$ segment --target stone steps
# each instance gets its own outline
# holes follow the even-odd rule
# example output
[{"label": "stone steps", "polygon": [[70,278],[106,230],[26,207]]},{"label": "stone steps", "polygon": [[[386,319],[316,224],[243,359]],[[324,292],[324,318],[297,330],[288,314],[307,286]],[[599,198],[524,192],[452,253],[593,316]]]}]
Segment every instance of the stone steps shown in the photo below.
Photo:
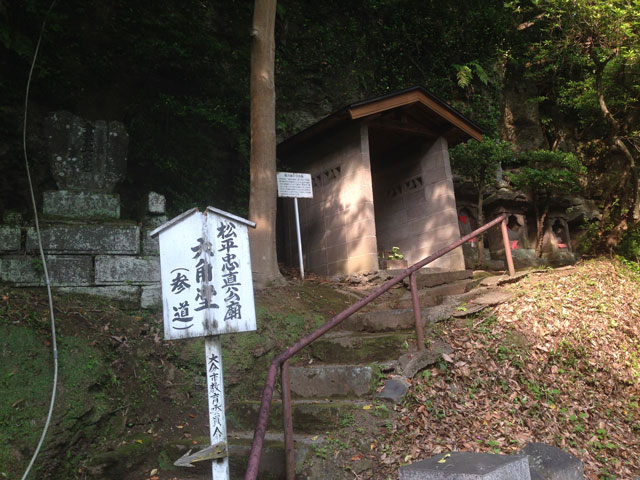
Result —
[{"label": "stone steps", "polygon": [[[264,443],[258,471],[258,479],[263,480],[280,480],[285,478],[285,449],[282,433],[267,432]],[[246,470],[254,431],[229,432],[227,438],[228,444],[230,476],[231,480],[239,480],[243,478]],[[296,470],[301,471],[305,462],[313,453],[316,448],[320,448],[327,438],[323,435],[305,435],[295,434],[294,439],[294,446]],[[177,468],[172,473],[171,478],[190,480],[211,480],[211,462],[195,462],[191,468]],[[182,440],[172,445],[166,446],[166,450],[170,458],[178,458],[186,453],[193,445],[186,445]],[[208,445],[208,438],[202,436],[198,439],[198,445]],[[195,446],[192,453],[200,449],[200,446]]]},{"label": "stone steps", "polygon": [[[426,287],[419,289],[418,296],[420,306],[423,307],[435,306],[442,303],[442,297],[452,295],[461,294],[469,291],[479,284],[479,280],[473,279],[464,279],[432,287]],[[412,299],[410,290],[397,295],[396,298],[375,304],[374,310],[389,309],[401,309],[412,308]]]},{"label": "stone steps", "polygon": [[[359,332],[383,332],[414,329],[414,315],[412,307],[403,309],[382,310],[359,313],[345,320],[338,328],[342,330],[347,330]],[[453,316],[458,316],[462,313],[466,315],[470,313],[470,304],[477,302],[480,297],[491,292],[486,288],[477,288],[468,292],[456,295],[446,296],[439,305],[421,308],[421,314],[424,326],[433,323],[445,320]],[[483,308],[488,304],[484,304]]]},{"label": "stone steps", "polygon": [[339,364],[329,365],[325,364],[302,367],[290,367],[290,380],[292,396],[299,398],[315,398],[319,399],[338,398],[360,398],[370,394],[371,384],[374,372],[374,367],[367,365],[343,365]]},{"label": "stone steps", "polygon": [[[335,477],[327,474],[336,466],[314,454],[315,448],[322,448],[324,440],[318,434],[337,430],[351,422],[370,422],[371,418],[363,418],[363,406],[372,401],[383,371],[399,373],[403,370],[418,370],[430,363],[450,347],[443,345],[432,346],[427,353],[433,357],[424,358],[415,351],[414,319],[410,293],[406,284],[383,295],[369,310],[357,313],[309,346],[311,361],[308,365],[290,367],[293,427],[296,434],[296,462],[305,461],[318,471],[307,478],[345,478],[342,471],[335,471]],[[480,279],[473,279],[471,271],[447,272],[421,271],[417,277],[423,325],[470,313],[502,300],[498,287],[478,286]],[[230,402],[227,417],[229,431],[252,431],[256,423],[259,407],[259,402]],[[263,460],[270,477],[259,474],[259,478],[282,478],[284,474],[284,451],[282,445],[267,442]],[[274,433],[273,439],[282,439],[282,404],[276,391],[270,413],[267,430]],[[231,461],[246,467],[246,459],[242,457],[244,450],[248,453],[251,437],[246,436],[247,447],[235,446],[229,450],[241,456]],[[403,354],[410,359],[402,368],[398,361]],[[235,433],[230,433],[230,445],[236,445]],[[411,352],[417,354],[415,367],[411,362]],[[392,397],[379,396],[393,402]],[[310,444],[306,443],[310,438],[315,440]],[[376,286],[369,285],[370,291]]]},{"label": "stone steps", "polygon": [[399,332],[377,333],[356,332],[343,330],[338,330],[327,333],[308,347],[314,360],[321,362],[330,363],[342,362],[347,363],[366,364],[377,361],[394,360],[415,341],[415,333],[403,331]]},{"label": "stone steps", "polygon": [[[328,425],[337,426],[349,423],[349,419],[358,414],[367,403],[363,400],[325,400],[293,399],[292,404],[292,415],[294,432],[313,434],[326,432]],[[230,431],[252,431],[255,427],[259,413],[260,401],[239,401],[229,403],[227,413],[227,425]],[[271,407],[267,429],[276,433],[283,431],[282,401],[274,400]]]}]

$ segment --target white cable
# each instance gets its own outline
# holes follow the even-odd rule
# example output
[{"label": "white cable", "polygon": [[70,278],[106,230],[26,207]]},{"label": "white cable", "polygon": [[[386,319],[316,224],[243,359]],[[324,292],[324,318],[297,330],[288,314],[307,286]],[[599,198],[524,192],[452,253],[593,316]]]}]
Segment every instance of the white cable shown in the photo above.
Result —
[{"label": "white cable", "polygon": [[52,343],[54,366],[54,375],[52,393],[47,419],[39,442],[28,466],[21,480],[26,480],[36,459],[44,441],[52,416],[55,400],[57,386],[58,372],[58,357],[54,311],[51,289],[46,260],[43,249],[39,225],[37,209],[28,161],[26,143],[27,118],[28,102],[31,80],[47,19],[56,1],[57,0],[53,0],[44,18],[30,69],[26,88],[24,110],[23,139],[23,148],[25,164],[34,214],[35,224],[39,248],[46,284],[48,295],[52,335]]}]

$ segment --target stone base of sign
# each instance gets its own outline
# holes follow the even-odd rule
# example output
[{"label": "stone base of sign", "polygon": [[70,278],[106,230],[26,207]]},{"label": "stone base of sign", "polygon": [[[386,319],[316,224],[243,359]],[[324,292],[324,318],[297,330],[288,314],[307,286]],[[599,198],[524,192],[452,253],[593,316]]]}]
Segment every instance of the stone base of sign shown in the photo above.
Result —
[{"label": "stone base of sign", "polygon": [[[41,234],[43,247],[46,252],[57,253],[92,254],[124,254],[135,255],[140,252],[140,227],[132,224],[81,224],[49,223],[41,226]],[[27,239],[26,248],[27,252],[35,252],[38,247],[37,239],[34,228],[28,228],[27,233]]]},{"label": "stone base of sign", "polygon": [[[81,285],[90,285],[92,281],[93,262],[91,256],[47,255],[47,268],[52,285],[62,286]],[[0,281],[7,282],[16,286],[44,286],[45,282],[43,266],[39,256],[4,256],[0,258]]]},{"label": "stone base of sign", "polygon": [[0,226],[0,251],[5,252],[10,252],[19,251],[21,244],[21,230],[19,227],[7,226]]},{"label": "stone base of sign", "polygon": [[441,454],[413,464],[399,468],[399,480],[405,480],[530,480],[530,474],[528,462],[526,456],[497,455],[485,453],[459,452],[450,452],[452,453]]},{"label": "stone base of sign", "polygon": [[43,212],[45,216],[52,217],[59,217],[77,219],[116,219],[120,218],[120,204],[119,195],[94,192],[78,192],[72,191],[60,190],[58,191],[48,191],[43,193]]},{"label": "stone base of sign", "polygon": [[129,282],[140,284],[158,283],[160,280],[160,262],[158,257],[140,257],[109,255],[97,255],[95,258],[95,283],[99,285],[104,285],[119,284],[125,282]]},{"label": "stone base of sign", "polygon": [[162,308],[162,300],[161,285],[154,286],[143,286],[141,290],[140,303],[141,308],[148,309],[158,309]]},{"label": "stone base of sign", "polygon": [[138,306],[140,295],[140,287],[134,286],[106,286],[98,287],[92,286],[90,287],[61,287],[54,289],[58,292],[63,294],[84,295],[98,297],[113,300],[125,305]]}]

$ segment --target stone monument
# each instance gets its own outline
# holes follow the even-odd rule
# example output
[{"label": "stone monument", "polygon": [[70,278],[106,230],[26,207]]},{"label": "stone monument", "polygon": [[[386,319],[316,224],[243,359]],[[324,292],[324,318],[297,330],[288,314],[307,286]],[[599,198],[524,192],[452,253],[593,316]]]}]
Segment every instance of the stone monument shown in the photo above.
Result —
[{"label": "stone monument", "polygon": [[[127,220],[120,219],[120,198],[114,189],[125,178],[129,137],[122,122],[92,121],[83,119],[69,112],[54,112],[45,119],[44,128],[52,174],[60,190],[44,192],[41,231],[42,244],[49,268],[51,285],[64,291],[105,296],[148,307],[160,303],[160,277],[157,241],[148,237],[148,232],[166,221],[164,196],[152,192],[145,197],[145,202],[140,211],[140,218]],[[41,266],[39,269],[38,240],[34,226],[13,225],[7,221],[0,227],[0,239],[5,247],[0,246],[0,280],[19,286],[36,286],[45,284]]]}]

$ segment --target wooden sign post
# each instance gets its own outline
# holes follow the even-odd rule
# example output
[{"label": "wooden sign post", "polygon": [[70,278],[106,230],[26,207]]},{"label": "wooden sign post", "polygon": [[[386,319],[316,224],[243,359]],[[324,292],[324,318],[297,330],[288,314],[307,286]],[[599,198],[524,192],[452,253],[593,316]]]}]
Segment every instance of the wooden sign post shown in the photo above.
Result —
[{"label": "wooden sign post", "polygon": [[[220,334],[256,331],[256,321],[249,247],[248,227],[255,227],[255,223],[209,206],[203,213],[194,208],[182,214],[151,232],[152,237],[159,237],[165,340],[172,340],[205,336],[205,353],[211,446],[207,447],[207,459],[213,459],[212,466],[213,480],[229,479],[223,374]],[[182,465],[190,465],[190,461],[183,461]],[[204,459],[202,455],[194,461]]]},{"label": "wooden sign post", "polygon": [[294,200],[294,206],[298,248],[301,280],[304,280],[304,272],[302,248],[299,217],[298,202],[298,198],[313,198],[312,182],[310,174],[285,172],[278,172],[277,177],[278,197],[292,197]]}]

